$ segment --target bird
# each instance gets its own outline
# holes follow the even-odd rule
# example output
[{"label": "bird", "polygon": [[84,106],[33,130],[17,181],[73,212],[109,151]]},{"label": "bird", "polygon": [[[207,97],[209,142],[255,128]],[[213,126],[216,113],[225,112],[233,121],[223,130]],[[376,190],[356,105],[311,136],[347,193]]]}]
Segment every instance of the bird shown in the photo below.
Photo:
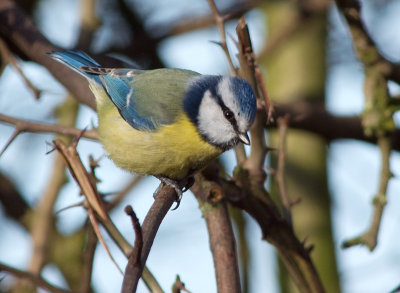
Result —
[{"label": "bird", "polygon": [[[252,87],[247,81],[238,77],[215,75],[204,75],[187,69],[165,68],[146,70],[131,68],[113,68],[103,67],[83,51],[67,50],[51,52],[49,56],[77,72],[88,80],[89,86],[95,97],[98,117],[98,134],[106,153],[117,166],[132,173],[155,176],[168,185],[172,186],[177,192],[177,207],[185,191],[194,183],[193,174],[204,167],[219,155],[240,143],[250,145],[248,132],[255,119],[257,109],[255,95]],[[181,188],[179,182],[186,178],[190,178],[187,188]]]}]

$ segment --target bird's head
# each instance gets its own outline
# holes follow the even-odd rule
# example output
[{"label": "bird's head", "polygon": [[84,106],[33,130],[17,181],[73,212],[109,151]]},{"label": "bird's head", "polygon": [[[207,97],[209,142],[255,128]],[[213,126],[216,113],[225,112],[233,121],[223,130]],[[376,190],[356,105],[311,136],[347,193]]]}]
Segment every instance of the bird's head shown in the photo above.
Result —
[{"label": "bird's head", "polygon": [[209,76],[201,76],[195,78],[189,85],[184,97],[184,108],[191,120],[196,126],[202,137],[208,142],[224,151],[233,147],[239,142],[246,144],[251,144],[247,132],[255,119],[256,113],[256,99],[252,88],[248,82],[242,79],[235,77]]}]

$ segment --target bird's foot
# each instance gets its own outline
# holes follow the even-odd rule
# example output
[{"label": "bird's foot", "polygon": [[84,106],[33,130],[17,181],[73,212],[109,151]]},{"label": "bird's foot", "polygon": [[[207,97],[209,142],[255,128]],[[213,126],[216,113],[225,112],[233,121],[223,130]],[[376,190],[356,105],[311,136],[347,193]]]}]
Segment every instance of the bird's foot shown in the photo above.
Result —
[{"label": "bird's foot", "polygon": [[[171,187],[175,190],[177,194],[176,205],[172,210],[176,210],[179,206],[184,192],[185,192],[190,189],[190,187],[194,184],[194,180],[195,181],[193,176],[190,176],[180,181],[178,181],[171,179],[167,177],[159,176],[156,177],[163,183]],[[153,196],[154,196],[158,193],[160,186],[159,187],[155,192]]]}]

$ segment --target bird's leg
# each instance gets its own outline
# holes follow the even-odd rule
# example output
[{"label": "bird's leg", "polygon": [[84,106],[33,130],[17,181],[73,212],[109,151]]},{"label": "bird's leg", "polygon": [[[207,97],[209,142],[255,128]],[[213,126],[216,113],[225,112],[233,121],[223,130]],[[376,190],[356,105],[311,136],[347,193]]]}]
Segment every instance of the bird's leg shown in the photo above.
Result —
[{"label": "bird's leg", "polygon": [[[177,195],[177,201],[176,199],[177,205],[171,210],[175,210],[179,207],[181,199],[182,199],[183,193],[190,189],[190,188],[194,183],[194,177],[192,176],[187,177],[182,180],[178,181],[162,176],[156,176],[161,182],[171,187],[176,191]],[[160,187],[155,191],[154,196],[158,193]]]}]

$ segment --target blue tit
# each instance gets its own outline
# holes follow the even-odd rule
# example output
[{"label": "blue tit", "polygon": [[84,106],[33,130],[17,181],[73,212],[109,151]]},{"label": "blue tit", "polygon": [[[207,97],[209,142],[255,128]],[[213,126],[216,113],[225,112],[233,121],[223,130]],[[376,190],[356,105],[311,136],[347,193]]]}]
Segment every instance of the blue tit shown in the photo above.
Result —
[{"label": "blue tit", "polygon": [[223,152],[240,143],[251,144],[247,132],[256,117],[256,99],[252,88],[249,83],[241,78],[206,75],[183,69],[166,69],[144,70],[121,68],[105,68],[82,51],[63,51],[50,53],[49,55],[82,75],[89,81],[89,85],[96,98],[98,117],[98,133],[105,150],[116,165],[131,172],[155,176],[167,182],[176,182],[204,167]]}]

